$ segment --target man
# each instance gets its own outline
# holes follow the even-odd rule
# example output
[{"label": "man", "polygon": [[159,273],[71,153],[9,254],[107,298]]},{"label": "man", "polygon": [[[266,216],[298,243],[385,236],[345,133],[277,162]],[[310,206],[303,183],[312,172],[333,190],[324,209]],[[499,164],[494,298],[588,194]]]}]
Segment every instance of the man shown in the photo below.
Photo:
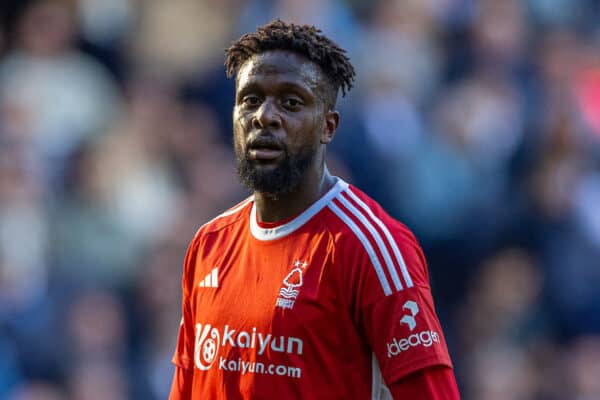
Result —
[{"label": "man", "polygon": [[364,193],[328,172],[325,163],[325,149],[334,137],[340,116],[334,109],[338,90],[345,94],[354,81],[354,70],[344,52],[314,27],[289,24],[276,20],[241,38],[227,50],[227,73],[237,79],[233,116],[234,143],[238,175],[254,195],[201,227],[192,241],[185,259],[183,278],[183,316],[174,361],[176,368],[170,399],[459,399],[445,340],[435,314],[424,256],[412,234]]}]

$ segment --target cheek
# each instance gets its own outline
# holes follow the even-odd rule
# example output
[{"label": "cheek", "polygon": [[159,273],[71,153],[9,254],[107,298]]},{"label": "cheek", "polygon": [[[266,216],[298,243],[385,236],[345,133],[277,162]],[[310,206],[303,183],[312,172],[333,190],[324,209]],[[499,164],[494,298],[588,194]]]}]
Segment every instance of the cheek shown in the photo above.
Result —
[{"label": "cheek", "polygon": [[247,124],[246,118],[242,115],[238,114],[234,114],[233,123],[233,137],[234,151],[238,154],[244,154],[245,152],[246,141],[248,133]]},{"label": "cheek", "polygon": [[252,111],[241,109],[243,108],[235,108],[233,114],[233,120],[234,124],[237,124],[248,129],[250,128],[250,123],[252,120],[254,114]]},{"label": "cheek", "polygon": [[323,128],[323,120],[319,115],[315,115],[308,123],[309,127],[307,125],[307,130],[309,130],[312,134],[311,139],[316,142],[320,142],[322,138]]},{"label": "cheek", "polygon": [[243,138],[247,129],[247,118],[245,118],[243,114],[238,113],[234,113],[233,116],[233,130],[234,138],[239,137]]},{"label": "cheek", "polygon": [[244,132],[242,128],[239,124],[234,121],[233,126],[233,142],[235,151],[238,152],[243,151],[245,141],[245,137]]},{"label": "cheek", "polygon": [[307,145],[319,140],[320,136],[319,125],[318,120],[310,116],[305,116],[302,118],[287,119],[285,123],[288,136],[287,140],[289,144],[298,147]]}]

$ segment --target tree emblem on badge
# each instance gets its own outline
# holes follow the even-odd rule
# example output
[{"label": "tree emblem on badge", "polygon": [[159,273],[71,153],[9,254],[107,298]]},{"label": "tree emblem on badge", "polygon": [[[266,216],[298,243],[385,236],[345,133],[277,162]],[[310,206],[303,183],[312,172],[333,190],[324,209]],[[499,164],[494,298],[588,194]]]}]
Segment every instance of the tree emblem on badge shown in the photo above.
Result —
[{"label": "tree emblem on badge", "polygon": [[294,264],[295,268],[292,269],[284,279],[283,282],[284,287],[280,288],[280,296],[286,299],[294,299],[298,296],[299,292],[296,288],[302,287],[303,281],[303,270],[308,264],[297,259]]},{"label": "tree emblem on badge", "polygon": [[295,268],[286,276],[283,282],[286,286],[287,285],[289,289],[297,287],[302,286],[303,283],[302,272],[299,268]]}]

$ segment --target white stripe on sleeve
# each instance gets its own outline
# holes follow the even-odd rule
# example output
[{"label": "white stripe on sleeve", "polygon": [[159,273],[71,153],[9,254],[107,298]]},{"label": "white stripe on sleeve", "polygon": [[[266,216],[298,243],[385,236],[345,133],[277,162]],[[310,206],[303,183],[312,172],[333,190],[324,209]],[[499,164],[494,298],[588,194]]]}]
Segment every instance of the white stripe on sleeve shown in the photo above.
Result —
[{"label": "white stripe on sleeve", "polygon": [[363,233],[349,216],[336,205],[335,205],[333,201],[328,204],[328,207],[349,227],[363,245],[372,262],[373,266],[382,286],[385,295],[387,296],[392,294],[392,292],[384,272],[377,256],[373,248]]},{"label": "white stripe on sleeve", "polygon": [[367,229],[376,243],[383,257],[392,280],[397,291],[404,289],[400,281],[396,268],[384,243],[380,234],[376,230],[367,217],[345,198],[341,194],[336,197]]},{"label": "white stripe on sleeve", "polygon": [[349,189],[344,191],[358,204],[365,210],[370,217],[374,220],[384,233],[391,247],[397,261],[399,265],[405,282],[407,287],[413,287],[413,283],[403,258],[399,249],[396,243],[389,230],[383,223],[361,199]]}]

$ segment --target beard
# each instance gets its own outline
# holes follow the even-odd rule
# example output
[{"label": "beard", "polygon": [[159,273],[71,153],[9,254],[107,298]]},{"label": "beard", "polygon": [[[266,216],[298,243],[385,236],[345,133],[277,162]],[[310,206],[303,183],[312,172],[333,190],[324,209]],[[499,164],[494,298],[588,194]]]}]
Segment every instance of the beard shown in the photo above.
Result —
[{"label": "beard", "polygon": [[299,186],[303,179],[306,172],[312,163],[316,152],[312,146],[308,145],[301,147],[296,154],[291,154],[286,146],[282,144],[283,154],[283,158],[275,165],[264,165],[260,162],[250,159],[247,152],[242,151],[235,145],[236,161],[237,161],[236,170],[241,183],[252,192],[261,192],[273,198],[277,198],[280,195],[291,193]]}]

